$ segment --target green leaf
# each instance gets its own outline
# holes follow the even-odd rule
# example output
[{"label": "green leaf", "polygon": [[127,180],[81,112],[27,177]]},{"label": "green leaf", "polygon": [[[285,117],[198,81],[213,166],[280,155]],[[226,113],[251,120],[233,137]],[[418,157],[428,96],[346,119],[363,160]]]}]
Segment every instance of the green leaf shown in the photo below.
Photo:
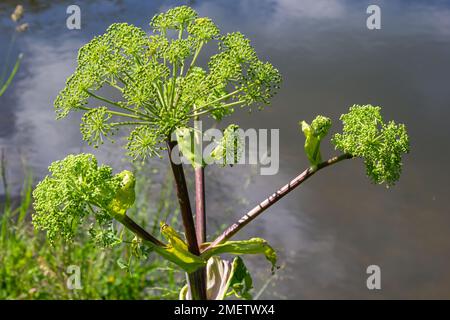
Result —
[{"label": "green leaf", "polygon": [[252,278],[242,259],[238,256],[233,260],[232,267],[231,276],[228,281],[227,285],[230,290],[227,294],[227,296],[234,294],[236,297],[248,300],[252,299],[250,292],[253,287],[253,283]]},{"label": "green leaf", "polygon": [[125,215],[127,210],[134,204],[135,198],[135,186],[136,180],[132,172],[125,170],[117,175],[117,178],[120,179],[120,186],[111,202],[108,207],[111,213],[114,218],[120,221]]},{"label": "green leaf", "polygon": [[301,129],[306,137],[305,142],[304,149],[309,161],[312,166],[318,165],[322,160],[320,150],[320,146],[321,140],[327,135],[328,131],[331,126],[331,121],[329,118],[322,116],[317,116],[310,125],[307,122],[303,121],[300,122]]},{"label": "green leaf", "polygon": [[190,300],[189,295],[190,297],[189,288],[187,284],[185,286],[184,285],[180,291],[179,296],[179,300]]},{"label": "green leaf", "polygon": [[[212,256],[225,253],[238,255],[243,254],[264,254],[267,260],[271,263],[272,267],[272,272],[276,269],[277,256],[275,251],[267,242],[267,241],[261,238],[252,238],[248,240],[228,241],[222,244],[219,244],[209,249],[200,256],[205,259],[209,259]],[[204,244],[208,245],[209,243]]]},{"label": "green leaf", "polygon": [[189,273],[196,271],[197,269],[206,265],[206,259],[200,257],[193,254],[188,251],[188,246],[177,232],[172,228],[166,224],[162,224],[161,231],[164,237],[168,240],[169,244],[164,247],[153,246],[153,249],[166,259],[174,263],[180,267],[185,271]]},{"label": "green leaf", "polygon": [[129,266],[128,262],[125,261],[121,258],[120,258],[117,260],[117,264],[121,269],[129,271],[127,270],[129,270]]}]

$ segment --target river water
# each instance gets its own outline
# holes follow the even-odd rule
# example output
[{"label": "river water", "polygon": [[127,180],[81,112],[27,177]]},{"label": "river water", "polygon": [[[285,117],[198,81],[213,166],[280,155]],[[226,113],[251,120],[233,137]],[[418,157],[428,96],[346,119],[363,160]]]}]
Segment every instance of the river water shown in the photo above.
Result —
[{"label": "river water", "polygon": [[[264,214],[239,237],[263,236],[279,251],[281,268],[260,298],[450,298],[450,212],[448,202],[450,173],[448,168],[450,128],[450,3],[442,1],[245,0],[241,1],[190,1],[191,5],[202,15],[211,17],[225,32],[240,30],[250,38],[260,57],[271,61],[282,73],[284,82],[271,107],[249,115],[244,111],[235,113],[227,122],[239,123],[242,128],[280,129],[280,169],[277,175],[263,177],[251,166],[207,169],[208,179],[207,204],[214,222],[228,224],[304,169],[308,165],[302,151],[303,139],[297,124],[299,120],[310,120],[318,113],[335,119],[334,131],[339,128],[337,118],[353,103],[381,105],[386,119],[394,119],[407,125],[411,141],[411,153],[405,157],[403,175],[399,183],[390,189],[370,184],[364,173],[363,163],[357,160],[347,161],[318,174]],[[21,159],[25,159],[37,178],[44,176],[49,163],[70,153],[85,151],[96,153],[103,162],[119,162],[120,152],[115,145],[107,145],[99,150],[92,150],[81,142],[79,130],[79,114],[56,122],[52,102],[74,69],[78,48],[114,22],[127,21],[148,30],[149,19],[157,12],[166,10],[172,1],[79,1],[82,17],[82,30],[68,30],[65,23],[67,7],[72,1],[36,1],[23,1],[27,12],[23,21],[31,24],[28,32],[16,35],[10,57],[24,52],[23,64],[12,86],[0,100],[0,147],[7,153],[8,175],[13,185],[19,185],[22,179]],[[14,27],[8,16],[15,6],[15,1],[1,1],[0,6],[0,56],[4,64]],[[258,290],[269,277],[269,267],[263,258],[247,258],[254,272]],[[366,26],[367,8],[372,3],[381,7],[381,30],[369,30]],[[366,269],[370,264],[381,267],[381,290],[368,290]],[[333,155],[332,147],[325,146],[324,154]]]}]

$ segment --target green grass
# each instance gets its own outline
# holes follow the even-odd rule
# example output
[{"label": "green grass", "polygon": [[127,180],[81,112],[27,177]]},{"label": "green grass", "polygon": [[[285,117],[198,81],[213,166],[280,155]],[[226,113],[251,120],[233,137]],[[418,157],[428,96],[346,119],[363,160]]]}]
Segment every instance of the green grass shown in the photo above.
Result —
[{"label": "green grass", "polygon": [[[57,242],[51,247],[42,232],[36,232],[31,224],[32,202],[32,175],[27,173],[19,200],[12,201],[6,175],[5,161],[2,156],[0,178],[6,194],[4,201],[0,205],[0,299],[176,299],[184,279],[182,273],[152,252],[147,259],[139,259],[131,254],[131,246],[125,243],[108,249],[98,248],[89,239],[87,234],[80,234],[73,243]],[[149,229],[158,230],[160,220],[166,221],[172,225],[177,225],[177,215],[171,199],[173,195],[171,181],[167,178],[154,189],[155,182],[149,180],[148,168],[136,167],[144,174],[137,174],[137,195],[146,195],[146,198],[138,198],[134,207],[130,214]],[[72,264],[80,267],[82,289],[72,290],[67,288],[68,273],[67,269]],[[149,189],[152,184],[154,190]]]}]

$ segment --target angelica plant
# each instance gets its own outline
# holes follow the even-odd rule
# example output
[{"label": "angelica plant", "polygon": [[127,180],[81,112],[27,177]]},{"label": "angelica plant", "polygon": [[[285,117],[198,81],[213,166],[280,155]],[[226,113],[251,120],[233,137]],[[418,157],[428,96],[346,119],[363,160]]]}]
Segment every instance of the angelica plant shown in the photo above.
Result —
[{"label": "angelica plant", "polygon": [[[363,158],[367,173],[373,182],[391,185],[400,177],[402,154],[409,151],[408,137],[404,126],[393,122],[385,123],[380,114],[380,108],[369,106],[353,106],[348,114],[341,116],[344,126],[342,134],[336,134],[331,141],[342,154],[323,162],[320,147],[331,126],[331,120],[323,116],[316,117],[311,123],[301,122],[301,128],[306,138],[304,148],[310,167],[226,229],[214,241],[208,241],[206,231],[205,182],[204,171],[208,162],[194,152],[202,134],[194,121],[209,116],[218,121],[231,114],[238,107],[262,109],[279,89],[281,78],[278,70],[269,63],[260,60],[247,38],[239,32],[222,34],[210,18],[199,17],[194,10],[183,5],[157,15],[149,22],[153,32],[148,36],[142,29],[126,23],[114,24],[102,35],[96,37],[80,49],[77,68],[55,100],[55,108],[58,120],[73,112],[82,112],[80,130],[85,141],[96,147],[113,138],[117,131],[121,130],[127,133],[126,153],[133,159],[145,160],[154,157],[163,157],[163,150],[168,152],[169,163],[174,177],[184,235],[163,222],[161,228],[162,240],[148,232],[126,213],[134,204],[134,174],[128,171],[114,174],[111,167],[98,164],[94,156],[89,154],[71,155],[49,166],[50,173],[36,188],[33,194],[35,199],[33,221],[36,228],[45,230],[50,241],[59,236],[69,241],[87,223],[94,242],[104,246],[118,245],[125,242],[115,226],[120,223],[137,237],[132,242],[138,247],[153,251],[183,269],[187,275],[187,285],[180,290],[180,299],[223,299],[231,295],[249,299],[252,281],[241,256],[248,254],[263,254],[271,264],[273,273],[276,269],[277,254],[266,240],[257,237],[246,240],[232,241],[231,237],[277,201],[318,171],[346,159]],[[221,160],[224,165],[236,163],[241,155],[242,140],[238,133],[238,126],[233,124],[224,129],[224,135],[210,155],[212,159]],[[175,162],[173,158],[176,147],[191,163],[195,171],[195,223],[183,166]],[[205,45],[216,47],[216,53],[210,57],[206,65],[201,66],[196,62]],[[118,91],[120,99],[112,100],[103,94],[105,87]],[[232,262],[222,259],[223,253],[237,256]]]}]

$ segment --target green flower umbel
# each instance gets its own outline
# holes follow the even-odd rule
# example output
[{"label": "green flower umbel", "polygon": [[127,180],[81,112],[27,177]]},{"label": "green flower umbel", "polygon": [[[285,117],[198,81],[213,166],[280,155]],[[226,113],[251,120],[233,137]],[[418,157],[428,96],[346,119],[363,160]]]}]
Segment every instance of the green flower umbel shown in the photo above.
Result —
[{"label": "green flower umbel", "polygon": [[78,155],[70,155],[60,161],[53,162],[49,168],[50,174],[38,184],[33,193],[35,212],[32,217],[34,226],[47,232],[48,238],[51,242],[58,236],[70,241],[74,236],[79,225],[91,214],[99,224],[104,225],[106,220],[111,221],[113,217],[118,220],[125,215],[126,210],[134,203],[134,175],[128,171],[124,171],[114,176],[111,167],[103,165],[99,166],[95,157],[90,154],[80,154]]},{"label": "green flower umbel", "polygon": [[404,124],[397,124],[393,121],[385,123],[380,113],[381,108],[369,105],[362,106],[356,105],[350,108],[349,113],[342,115],[340,119],[343,121],[343,134],[335,134],[332,140],[336,148],[355,157],[359,157],[364,159],[367,174],[373,182],[378,184],[385,183],[389,186],[394,184],[400,177],[402,166],[402,155],[409,152],[409,139]]},{"label": "green flower umbel", "polygon": [[[269,63],[260,60],[250,42],[244,35],[238,32],[222,34],[210,18],[199,17],[193,9],[186,6],[180,6],[156,15],[149,23],[154,32],[149,36],[143,29],[126,23],[116,23],[110,26],[105,33],[94,38],[80,49],[77,67],[54,102],[57,117],[61,118],[73,111],[83,111],[81,131],[85,140],[95,147],[99,146],[119,129],[130,128],[127,149],[132,158],[145,158],[159,155],[166,139],[179,128],[189,127],[189,121],[207,115],[219,120],[233,113],[235,107],[267,105],[282,81],[278,70]],[[196,63],[202,49],[206,44],[215,42],[216,50],[203,68]],[[112,100],[101,95],[100,90],[106,87],[111,88],[120,99]]]}]

